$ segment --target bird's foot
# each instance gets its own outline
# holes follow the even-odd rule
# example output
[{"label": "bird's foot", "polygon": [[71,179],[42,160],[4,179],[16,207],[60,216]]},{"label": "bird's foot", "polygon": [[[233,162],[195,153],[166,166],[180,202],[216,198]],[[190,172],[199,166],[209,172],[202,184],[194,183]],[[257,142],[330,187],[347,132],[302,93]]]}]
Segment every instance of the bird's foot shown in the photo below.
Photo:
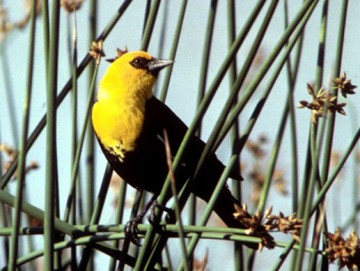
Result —
[{"label": "bird's foot", "polygon": [[134,244],[138,246],[140,246],[140,242],[138,236],[138,224],[141,223],[142,220],[144,215],[140,213],[141,214],[139,214],[126,223],[125,228],[125,238],[129,240]]},{"label": "bird's foot", "polygon": [[142,221],[146,213],[152,205],[157,202],[156,201],[154,197],[146,204],[139,214],[126,223],[125,228],[125,235],[126,239],[130,240],[134,245],[140,246],[140,242],[138,236],[138,226]]},{"label": "bird's foot", "polygon": [[147,218],[150,224],[153,225],[153,226],[159,224],[156,222],[155,215],[155,208],[157,208],[167,213],[166,219],[167,223],[174,224],[176,220],[175,214],[173,209],[169,208],[165,207],[167,206],[159,205],[155,200],[151,207],[150,212],[150,214]]}]

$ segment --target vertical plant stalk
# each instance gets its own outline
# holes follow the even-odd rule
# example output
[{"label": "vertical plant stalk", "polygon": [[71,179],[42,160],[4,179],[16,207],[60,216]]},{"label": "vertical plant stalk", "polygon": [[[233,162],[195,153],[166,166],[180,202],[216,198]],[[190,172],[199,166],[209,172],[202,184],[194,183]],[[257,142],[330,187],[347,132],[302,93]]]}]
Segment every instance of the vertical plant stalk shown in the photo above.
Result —
[{"label": "vertical plant stalk", "polygon": [[[169,169],[170,179],[172,194],[174,198],[175,212],[176,218],[178,222],[179,233],[180,245],[182,256],[182,257],[184,264],[184,268],[186,271],[190,270],[190,266],[192,262],[191,260],[189,263],[189,260],[186,249],[183,224],[181,217],[181,211],[179,207],[179,205],[176,188],[176,182],[174,173],[172,170],[171,166],[172,162],[171,157],[172,156],[167,132],[168,131],[164,130],[164,139],[166,155],[167,164]],[[192,258],[191,256],[190,261]]]},{"label": "vertical plant stalk", "polygon": [[[94,87],[100,62],[100,58],[96,60],[95,69],[92,78],[90,86],[90,91],[88,99],[85,113],[85,117],[78,145],[77,144],[76,154],[74,159],[74,163],[72,171],[71,180],[71,186],[67,201],[66,212],[65,210],[64,220],[68,222],[71,207],[75,198],[76,188],[78,177],[79,167],[80,163],[80,159],[82,152],[85,138],[89,122],[91,122],[90,118],[91,106],[93,103],[93,99],[94,95],[95,87]],[[83,257],[83,262],[86,262],[86,265],[91,253],[90,252],[90,248],[85,248],[88,252],[86,253],[87,257]],[[92,268],[92,263],[89,267]],[[91,224],[91,217],[89,222]],[[86,254],[84,250],[83,255]]]},{"label": "vertical plant stalk", "polygon": [[311,215],[311,209],[315,187],[316,181],[318,175],[319,153],[319,148],[316,143],[316,134],[317,124],[313,123],[312,122],[310,130],[310,139],[311,161],[311,169],[310,180],[307,186],[306,193],[303,198],[305,199],[303,210],[302,218],[301,239],[299,247],[299,250],[297,254],[295,265],[295,271],[302,271],[304,253],[308,234],[308,225]]},{"label": "vertical plant stalk", "polygon": [[[95,184],[95,167],[94,163],[95,159],[95,142],[94,133],[93,133],[91,120],[89,117],[87,124],[86,135],[87,139],[86,158],[86,196],[88,200],[86,201],[87,205],[87,213],[88,215],[86,221],[90,222],[92,214],[94,210],[95,190],[94,186]],[[97,25],[97,1],[90,1],[89,22],[89,44],[96,39]],[[93,76],[89,76],[89,82],[88,80],[89,90],[89,100],[93,102],[95,101],[95,94],[94,90],[95,86],[93,82]],[[89,75],[95,75],[98,67],[95,67],[95,62],[91,62],[89,69]],[[93,270],[94,266],[93,257],[89,258],[88,270]],[[76,179],[72,180],[76,183]],[[74,184],[74,188],[77,186]]]},{"label": "vertical plant stalk", "polygon": [[[70,191],[68,196],[67,203],[64,215],[64,221],[68,221],[70,216],[71,206],[73,205],[73,201],[75,197],[74,195],[76,192],[76,186],[79,172],[80,162],[81,155],[83,151],[83,147],[90,118],[91,111],[91,107],[93,103],[93,94],[91,91],[88,98],[85,112],[85,116],[83,124],[78,142],[76,149],[75,157],[74,157],[72,170],[71,177],[71,184]],[[92,86],[94,86],[97,75],[99,65],[96,65],[92,79],[91,87],[90,89],[94,92],[95,88]]]},{"label": "vertical plant stalk", "polygon": [[[171,49],[170,48],[170,52],[169,59],[174,60],[175,60],[178,46],[185,16],[188,0],[183,0],[182,3],[178,17],[178,21],[177,22]],[[165,102],[170,81],[173,67],[173,65],[169,65],[171,66],[167,67],[165,76],[162,88],[159,99],[163,102]]]},{"label": "vertical plant stalk", "polygon": [[54,242],[54,229],[55,207],[55,184],[57,168],[56,170],[57,163],[56,159],[56,98],[58,78],[58,59],[60,20],[60,1],[53,1],[52,19],[51,26],[50,55],[48,69],[47,96],[47,121],[46,152],[46,156],[47,164],[46,162],[45,205],[44,236],[45,238],[44,242],[45,256],[44,268],[48,270],[53,270],[54,266],[53,246]]},{"label": "vertical plant stalk", "polygon": [[[107,193],[110,184],[111,176],[113,171],[110,165],[108,163],[107,165],[104,174],[100,189],[98,194],[96,203],[94,207],[94,211],[93,211],[89,225],[91,225],[98,224],[100,219]],[[82,257],[77,270],[86,270],[90,258],[93,251],[93,246],[90,245],[85,248],[82,254]]]},{"label": "vertical plant stalk", "polygon": [[[127,185],[123,180],[121,180],[120,187],[117,200],[117,204],[115,213],[116,213],[115,221],[115,225],[121,224],[123,217],[123,215],[125,208],[126,197]],[[115,271],[116,267],[116,262],[117,262],[115,258],[111,258],[110,261],[109,271]],[[125,266],[125,262],[120,260],[118,270],[123,270]],[[120,244],[120,240],[116,240],[114,241],[113,242],[113,247],[118,248]]]},{"label": "vertical plant stalk", "polygon": [[[72,140],[71,157],[72,165],[71,169],[74,170],[74,166],[76,157],[77,141],[78,134],[77,133],[78,119],[77,114],[78,98],[77,71],[77,64],[78,58],[77,51],[78,53],[77,46],[77,29],[76,10],[74,10],[73,15],[73,27],[72,31],[73,33],[72,38],[72,42],[69,38],[69,47],[71,48],[71,42],[73,45],[73,49],[68,52],[73,52],[72,61],[71,60],[72,65],[71,66],[73,83],[72,81],[72,137],[71,142]],[[72,196],[71,222],[74,226],[77,222],[77,205],[76,203],[77,187],[75,183],[74,190]],[[71,248],[71,269],[75,270],[77,265],[76,260],[77,250],[75,246]],[[70,23],[70,18],[68,15],[68,20]],[[70,30],[69,32],[69,36],[70,38]],[[77,175],[77,181],[79,176]],[[70,57],[72,55],[69,53]]]},{"label": "vertical plant stalk", "polygon": [[42,14],[43,20],[44,46],[44,51],[45,67],[46,75],[48,72],[49,57],[50,43],[50,32],[49,13],[48,0],[42,0]]},{"label": "vertical plant stalk", "polygon": [[[297,50],[295,54],[295,60],[292,68],[291,60],[290,56],[287,61],[287,67],[288,87],[289,91],[288,98],[289,113],[290,123],[290,135],[291,143],[292,163],[291,184],[292,190],[292,211],[295,212],[298,210],[299,198],[299,177],[298,154],[298,150],[297,129],[295,112],[294,99],[294,94],[292,90],[294,90],[296,86],[297,79],[302,52],[303,41],[304,37],[305,29],[299,38]],[[295,242],[293,242],[288,244],[283,252],[284,257],[278,260],[275,264],[275,268],[279,268],[287,258]],[[289,20],[288,1],[286,0],[284,3],[285,17],[285,27],[288,28]],[[293,254],[292,252],[292,263],[296,257],[296,251],[295,249]]]},{"label": "vertical plant stalk", "polygon": [[29,127],[30,111],[31,98],[34,67],[36,27],[36,1],[32,0],[31,13],[30,38],[29,42],[30,44],[29,50],[28,69],[26,88],[23,116],[23,128],[20,146],[19,160],[18,171],[18,176],[16,194],[15,207],[13,221],[13,227],[11,237],[11,241],[8,270],[12,271],[16,270],[16,260],[18,256],[19,242],[19,231],[21,223],[21,209],[24,192],[25,185],[26,157],[26,145]]},{"label": "vertical plant stalk", "polygon": [[[165,47],[167,40],[166,38],[167,36],[168,19],[169,15],[169,6],[170,2],[165,0],[163,8],[161,25],[159,38],[157,52],[156,54],[159,59],[163,59],[164,57]],[[153,89],[153,96],[157,97],[160,86],[159,84],[155,84],[154,88]]]},{"label": "vertical plant stalk", "polygon": [[[229,50],[235,40],[236,36],[236,17],[235,10],[236,12],[235,0],[227,0],[227,10],[228,42]],[[242,244],[238,242],[234,242],[234,270],[244,270],[244,264],[245,264]],[[231,129],[230,134],[232,153],[234,152],[234,148],[238,143],[240,125],[238,119],[236,121]],[[230,93],[236,79],[237,69],[237,61],[235,57],[229,69],[229,86]],[[232,189],[233,195],[237,198],[238,202],[242,202],[241,185],[239,181],[232,181]],[[241,172],[240,163],[240,155],[236,161],[236,165],[234,168],[234,172]],[[237,100],[236,98],[235,104]]]},{"label": "vertical plant stalk", "polygon": [[[298,194],[299,180],[298,176],[299,172],[298,165],[298,147],[297,132],[296,134],[297,129],[295,113],[294,98],[293,91],[296,85],[299,68],[300,61],[302,53],[302,48],[305,29],[299,38],[294,64],[292,69],[291,60],[289,56],[287,63],[287,70],[288,82],[289,94],[288,98],[289,110],[290,123],[291,141],[292,165],[292,200],[293,212],[296,212],[298,204]],[[288,1],[284,1],[285,8],[285,21],[286,29],[288,26]]]},{"label": "vertical plant stalk", "polygon": [[341,158],[330,176],[325,182],[321,189],[318,193],[316,198],[314,199],[313,204],[311,210],[311,215],[316,212],[317,208],[318,210],[318,206],[325,198],[327,193],[334,182],[336,178],[342,169],[347,159],[353,151],[356,146],[356,145],[360,139],[360,127],[356,132],[356,133],[349,146],[345,151],[342,158]]},{"label": "vertical plant stalk", "polygon": [[[321,179],[326,180],[328,176],[333,139],[334,131],[335,124],[336,114],[332,114],[328,117],[328,121],[327,125],[328,127],[324,145],[323,163],[321,171]],[[340,21],[338,33],[338,38],[336,54],[335,67],[335,72],[334,70],[335,76],[341,75],[340,74],[342,61],[344,41],[346,23],[347,15],[348,0],[344,0],[342,5]],[[334,90],[334,95],[337,96],[337,89]]]},{"label": "vertical plant stalk", "polygon": [[[198,97],[197,104],[199,105],[201,102],[205,94],[207,78],[210,59],[210,55],[212,43],[212,39],[214,30],[216,15],[217,10],[218,0],[211,0],[209,12],[208,17],[204,42],[204,45],[202,58],[200,71],[199,82],[198,93]],[[201,134],[201,125],[199,128],[199,134]]]},{"label": "vertical plant stalk", "polygon": [[158,14],[159,8],[161,1],[159,0],[154,0],[150,9],[149,17],[147,18],[144,33],[142,38],[142,42],[140,47],[142,51],[143,50],[146,51],[149,45],[151,37],[152,36],[155,23]]},{"label": "vertical plant stalk", "polygon": [[[325,57],[326,41],[327,32],[328,10],[329,1],[324,1],[321,20],[319,41],[318,56],[315,89],[320,89],[322,85],[323,79]],[[324,205],[320,204],[316,217],[314,221],[314,227],[311,248],[319,248],[320,239],[322,235],[321,236],[320,232],[322,228],[324,232],[327,232],[327,228],[326,213],[323,213]],[[316,253],[312,253],[310,257],[309,266],[310,270],[315,270],[316,268],[318,255]],[[324,121],[321,129],[321,133],[318,139],[317,145],[320,149],[323,141],[323,134],[325,131],[325,126],[326,122]],[[325,180],[321,178],[317,179],[317,183],[320,191],[322,185]],[[323,263],[328,261],[327,257],[323,257]],[[317,227],[318,224],[322,227]]]},{"label": "vertical plant stalk", "polygon": [[[209,71],[209,66],[211,50],[216,18],[218,4],[218,0],[212,0],[210,3],[205,34],[204,45],[200,70],[198,91],[197,98],[197,106],[201,105],[201,102],[204,97],[206,91],[207,79]],[[197,199],[196,199],[195,195],[191,195],[192,209],[190,210],[193,214],[192,215],[195,219],[196,215],[196,203]],[[202,127],[202,123],[200,122],[197,133],[196,131],[197,136],[201,137]],[[183,259],[182,264],[188,263]],[[191,253],[191,260],[192,262],[193,253]]]},{"label": "vertical plant stalk", "polygon": [[[85,221],[91,221],[91,215],[94,211],[95,189],[95,167],[94,163],[95,159],[95,139],[92,127],[91,119],[89,119],[87,126],[87,134],[86,163],[86,196],[87,212],[88,216]],[[94,0],[90,0],[89,21],[89,44],[96,39],[97,31],[97,18],[98,20],[97,5],[98,1]],[[96,65],[94,60],[94,62],[90,63],[89,72],[88,82],[90,99],[93,103],[95,100],[95,85],[92,80],[93,76],[92,75],[97,73],[98,65]],[[93,257],[91,257],[89,263],[88,270],[90,271],[94,269]]]}]

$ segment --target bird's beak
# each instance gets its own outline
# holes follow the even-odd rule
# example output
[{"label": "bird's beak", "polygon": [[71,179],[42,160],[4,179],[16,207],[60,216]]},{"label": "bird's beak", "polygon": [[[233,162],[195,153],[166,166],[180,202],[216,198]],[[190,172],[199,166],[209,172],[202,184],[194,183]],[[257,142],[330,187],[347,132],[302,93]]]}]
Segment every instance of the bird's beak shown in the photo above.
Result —
[{"label": "bird's beak", "polygon": [[148,66],[148,70],[155,75],[156,75],[160,72],[159,71],[166,67],[170,65],[172,65],[173,61],[171,60],[167,60],[157,59],[155,58],[149,62],[147,66]]}]

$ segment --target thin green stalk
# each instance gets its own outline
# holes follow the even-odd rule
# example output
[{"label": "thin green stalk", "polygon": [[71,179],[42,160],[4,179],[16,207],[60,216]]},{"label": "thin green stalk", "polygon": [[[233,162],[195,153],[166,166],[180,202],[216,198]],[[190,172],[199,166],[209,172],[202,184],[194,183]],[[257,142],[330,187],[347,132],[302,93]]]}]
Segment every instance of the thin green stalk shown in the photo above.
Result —
[{"label": "thin green stalk", "polygon": [[[89,224],[91,225],[96,224],[99,222],[103,208],[110,182],[113,170],[109,164],[107,164],[104,174],[100,189],[98,194],[96,203],[94,207],[94,210],[92,214],[91,219]],[[79,264],[78,270],[85,270],[87,266],[92,253],[92,247],[88,246],[83,251],[81,260]]]},{"label": "thin green stalk", "polygon": [[[297,80],[302,51],[304,36],[306,29],[304,29],[299,39],[298,44],[297,50],[295,56],[294,66],[292,67],[291,63],[291,59],[289,56],[287,63],[287,73],[289,94],[288,95],[288,100],[290,124],[291,153],[292,155],[292,173],[291,177],[292,197],[292,211],[295,212],[298,210],[299,192],[299,178],[298,155],[298,150],[297,129],[295,113],[294,98],[294,94],[292,90],[295,90]],[[289,23],[288,14],[288,1],[284,1],[285,17],[285,28],[287,28]],[[282,254],[288,255],[293,245],[289,245]],[[281,266],[286,257],[278,262],[275,266]],[[292,262],[296,257],[296,252],[292,254]]]},{"label": "thin green stalk", "polygon": [[143,26],[142,31],[142,36],[144,36],[144,34],[148,20],[151,7],[151,2],[152,2],[151,0],[147,0],[146,3],[144,18]]},{"label": "thin green stalk", "polygon": [[140,48],[142,50],[146,51],[149,45],[152,33],[154,28],[155,22],[157,18],[158,13],[161,0],[155,0],[153,2],[152,0],[152,5],[150,11],[149,16],[146,21],[146,25],[144,33],[142,38],[142,42]]},{"label": "thin green stalk", "polygon": [[[204,40],[204,45],[201,64],[200,71],[199,79],[198,96],[198,100],[197,104],[201,104],[200,103],[204,96],[206,88],[206,86],[208,71],[210,59],[210,54],[214,29],[218,0],[211,0],[206,29],[206,32]],[[199,127],[199,134],[201,133]]]},{"label": "thin green stalk", "polygon": [[[137,190],[134,197],[134,201],[132,206],[129,220],[130,220],[137,216],[138,213],[141,208],[143,208],[146,196],[146,192],[145,194],[143,190]],[[129,238],[128,238],[124,240],[121,250],[125,253],[129,253],[127,252],[129,251],[131,242],[130,242]],[[138,249],[137,247],[132,249],[134,250],[132,251],[134,254],[138,254]],[[123,268],[122,262],[119,266],[119,267]]]},{"label": "thin green stalk", "polygon": [[[156,229],[153,225],[149,225],[149,229],[146,233],[142,247],[139,252],[139,253],[135,267],[135,270],[143,270],[145,267],[145,265],[151,268],[156,260],[158,260],[157,256],[159,255],[158,251],[161,251],[166,244],[166,239],[157,238],[154,242],[154,240],[156,233]],[[165,206],[165,200],[169,194],[170,189],[170,181],[169,176],[165,182],[159,197],[158,198],[158,204],[161,206]],[[163,211],[158,209],[155,211],[154,222],[159,223],[160,218]]]},{"label": "thin green stalk", "polygon": [[[323,79],[324,67],[325,52],[326,44],[327,24],[328,14],[328,1],[324,1],[323,7],[320,30],[319,46],[318,53],[317,77],[315,85],[315,89],[319,89],[321,87]],[[315,226],[321,222],[317,219],[322,219],[322,227],[325,232],[327,231],[326,215],[325,217],[319,213],[314,221],[314,232],[312,240],[312,247],[317,248],[319,247],[320,240],[321,236],[320,232],[317,232],[318,227]],[[309,263],[309,269],[314,270],[316,269],[317,259],[318,254],[312,254]],[[317,145],[321,149],[321,143],[324,136],[320,135]],[[321,180],[325,181],[321,177],[318,181],[319,190],[323,184]],[[325,126],[322,127],[322,132],[326,131],[325,130]],[[324,207],[322,203],[319,207],[322,208]],[[322,123],[325,124],[325,122]]]},{"label": "thin green stalk", "polygon": [[[294,98],[293,93],[291,90],[295,89],[299,68],[300,61],[301,57],[303,40],[305,29],[299,39],[293,68],[291,70],[291,60],[289,56],[287,63],[288,86],[289,92],[288,102],[289,106],[290,124],[290,130],[292,161],[292,198],[293,212],[296,212],[298,203],[298,171],[298,156],[297,129],[295,114]],[[288,12],[288,8],[287,1],[285,1],[285,12],[286,16],[285,21],[286,29],[288,26],[288,17],[287,19]]]},{"label": "thin green stalk", "polygon": [[[179,45],[180,35],[182,31],[182,28],[186,12],[186,8],[187,6],[188,0],[183,0],[182,3],[178,17],[178,21],[177,22],[171,49],[170,50],[169,59],[174,60],[175,60],[178,46]],[[164,102],[166,98],[169,84],[170,82],[173,66],[172,64],[171,66],[167,67],[162,89],[160,95],[159,99]]]},{"label": "thin green stalk", "polygon": [[[323,160],[321,172],[321,180],[327,180],[330,164],[330,159],[331,155],[335,124],[336,114],[331,114],[328,118],[327,128],[327,132],[326,137],[324,143],[325,148],[324,149]],[[342,5],[338,37],[336,55],[334,75],[337,76],[340,74],[342,61],[343,51],[344,42],[345,30],[347,15],[348,0],[344,0]],[[337,88],[334,92],[335,96],[337,96]]]},{"label": "thin green stalk", "polygon": [[[167,40],[166,38],[167,30],[169,22],[168,18],[169,16],[169,6],[170,2],[169,1],[165,1],[163,7],[161,25],[157,50],[156,54],[159,59],[163,59],[164,57],[165,48]],[[153,89],[153,96],[157,97],[159,91],[160,85],[156,83]]]},{"label": "thin green stalk", "polygon": [[165,248],[165,255],[168,265],[168,270],[170,271],[174,270],[172,261],[170,253],[170,250],[168,245],[166,245]]},{"label": "thin green stalk", "polygon": [[[7,214],[7,209],[3,203],[1,201],[0,206],[0,213],[1,219],[2,225],[1,223],[1,228],[9,227],[10,223],[10,219],[8,213]],[[6,266],[8,264],[9,252],[10,250],[9,239],[7,235],[6,237],[2,238],[2,248],[4,252],[3,256],[5,261]],[[12,229],[10,226],[10,231],[8,235],[11,235]]]},{"label": "thin green stalk", "polygon": [[[91,215],[94,211],[95,189],[95,138],[92,127],[91,119],[88,117],[87,126],[87,135],[86,133],[87,141],[87,147],[85,152],[86,158],[86,197],[87,199],[86,204],[87,208],[86,208],[88,216],[86,217],[86,221],[91,221]],[[90,4],[89,17],[89,44],[96,39],[97,32],[98,10],[98,1],[94,0],[91,0],[89,4]],[[95,102],[95,80],[96,76],[92,76],[97,74],[99,63],[94,63],[94,62],[90,64],[89,71],[88,83],[89,87],[89,109],[90,107],[90,101]],[[88,270],[94,270],[94,264],[93,257],[89,258]],[[89,112],[88,110],[87,114],[90,115]]]},{"label": "thin green stalk", "polygon": [[[204,97],[206,89],[207,79],[209,71],[210,54],[211,52],[213,35],[214,31],[218,2],[218,0],[213,0],[210,2],[210,6],[207,18],[207,24],[205,34],[203,51],[201,64],[199,77],[199,81],[197,101],[197,105],[199,105]],[[182,263],[186,269],[188,263],[193,261],[193,253],[191,253],[191,258],[183,258]],[[195,215],[196,213],[196,197],[192,195],[193,209],[190,211]],[[201,122],[197,132],[197,134],[200,138],[201,135]],[[186,254],[186,247],[185,252]]]},{"label": "thin green stalk", "polygon": [[[72,155],[71,154],[72,160],[72,171],[73,171],[76,154],[77,145],[78,145],[77,141],[78,133],[77,129],[78,123],[78,119],[77,115],[78,111],[78,102],[77,71],[78,54],[77,45],[77,37],[76,14],[74,11],[74,18],[73,36],[72,43],[70,37],[70,26],[69,29],[69,47],[73,49],[68,51],[73,53],[72,57],[71,62],[72,78],[72,95],[71,99],[72,105],[72,127],[71,138],[72,145],[71,149]],[[68,22],[70,22],[70,17],[68,17]],[[69,55],[71,59],[71,54],[69,54]],[[70,45],[73,44],[73,46]]]},{"label": "thin green stalk", "polygon": [[[236,34],[236,15],[235,13],[236,9],[235,4],[235,0],[227,0],[227,13],[228,39],[228,43],[229,49],[235,40]],[[243,247],[241,243],[234,243],[234,270],[244,270],[245,261],[244,260]],[[239,139],[239,128],[240,130],[239,120],[236,120],[230,132],[230,136],[232,152],[233,153],[235,147],[238,143]],[[229,69],[229,90],[231,93],[231,89],[234,84],[236,79],[237,69],[237,62],[235,57]],[[241,188],[241,184],[237,181],[233,181],[232,186],[232,191],[238,202],[242,202]],[[240,155],[236,161],[236,165],[234,169],[235,172],[241,172],[240,163]],[[235,103],[238,101],[235,99]]]},{"label": "thin green stalk", "polygon": [[[83,237],[100,233],[119,233],[123,235],[120,239],[126,238],[124,232],[126,225],[122,224],[112,225],[107,224],[81,225],[74,225],[68,224],[57,218],[57,222],[58,229],[62,229],[68,225],[71,230],[76,231],[76,236]],[[248,237],[246,229],[209,226],[189,225],[184,225],[182,230],[187,238],[195,234],[200,234],[207,233],[212,235],[219,234],[219,239],[221,239],[228,234],[239,236]],[[44,227],[40,226],[33,226],[29,227],[22,227],[18,230],[20,235],[41,235],[44,231]],[[174,224],[160,224],[164,234],[167,234],[172,237],[178,236],[180,231],[178,225]],[[138,226],[139,234],[142,235],[149,230],[150,224],[139,224]],[[0,228],[0,236],[9,236],[12,232],[12,227]],[[5,202],[12,202],[15,197],[5,193],[5,195],[0,193],[1,199],[5,199]],[[32,208],[38,209],[37,208],[27,203],[26,210],[32,210]],[[251,237],[252,242],[259,242],[261,238],[255,237]],[[66,235],[70,230],[66,230]],[[43,213],[39,208],[38,210]]]},{"label": "thin green stalk", "polygon": [[73,162],[71,178],[71,186],[67,201],[64,217],[64,221],[68,221],[72,204],[75,197],[76,189],[77,182],[81,156],[85,139],[86,133],[88,128],[88,124],[90,117],[90,113],[93,102],[93,93],[95,89],[94,85],[96,80],[99,65],[96,65],[93,75],[91,83],[91,91],[87,102],[84,121],[76,151],[75,157]]},{"label": "thin green stalk", "polygon": [[11,243],[9,259],[9,266],[8,270],[12,271],[16,269],[16,260],[18,256],[19,242],[19,230],[21,222],[21,207],[23,199],[25,184],[26,150],[26,142],[28,134],[29,126],[30,112],[30,108],[31,100],[34,65],[35,50],[36,12],[36,7],[35,0],[33,0],[31,10],[30,42],[29,52],[28,69],[27,81],[26,86],[24,107],[23,118],[23,128],[20,146],[18,173],[15,207],[13,221],[13,229],[11,237]]},{"label": "thin green stalk", "polygon": [[45,198],[44,241],[45,254],[44,267],[47,270],[53,270],[54,266],[54,262],[53,247],[55,235],[54,228],[55,206],[55,175],[57,171],[56,166],[56,107],[56,100],[58,72],[58,54],[60,21],[60,5],[59,1],[53,1],[52,19],[51,26],[50,50],[49,69],[48,74],[49,78],[47,86],[47,116],[46,161],[47,159],[46,168],[46,179],[45,188],[46,194]]},{"label": "thin green stalk", "polygon": [[[71,98],[72,106],[72,131],[71,140],[72,144],[71,149],[71,168],[73,172],[76,156],[76,151],[78,143],[77,140],[78,135],[77,131],[78,123],[78,119],[77,115],[78,111],[78,96],[77,73],[76,75],[78,58],[77,39],[77,31],[76,10],[73,13],[73,28],[71,28],[70,20],[70,16],[67,17],[68,26],[68,52],[74,52],[73,53],[71,58],[71,53],[69,53],[73,81],[72,84],[72,94]],[[76,203],[77,187],[75,184],[74,190],[72,196],[72,203],[71,224],[77,224],[77,205]],[[76,262],[77,249],[75,246],[71,248],[71,269],[74,271],[77,265]],[[71,32],[73,33],[72,38],[71,37]],[[78,173],[77,178],[78,180]]]},{"label": "thin green stalk", "polygon": [[43,37],[44,43],[44,51],[45,67],[46,75],[48,72],[49,59],[50,43],[50,32],[49,13],[49,7],[48,2],[50,2],[46,0],[42,0],[42,15],[43,27],[44,39]]},{"label": "thin green stalk", "polygon": [[[127,186],[126,182],[122,181],[121,180],[120,187],[117,199],[117,204],[115,214],[116,214],[115,221],[115,225],[120,225],[123,218],[123,214],[125,209],[126,191]],[[117,259],[111,258],[110,261],[109,271],[115,271]],[[122,262],[119,262],[119,265],[118,270],[123,270],[125,264],[122,260]],[[112,245],[117,248],[118,248],[120,244],[119,240],[115,240]]]},{"label": "thin green stalk", "polygon": [[[166,39],[169,20],[169,18],[168,20],[170,14],[169,9],[170,1],[165,1],[164,4],[162,16],[162,20],[157,49],[157,51],[156,55],[161,59],[162,59],[166,50],[167,38]],[[158,96],[159,87],[161,87],[157,84],[156,84],[153,90],[153,96]]]},{"label": "thin green stalk", "polygon": [[174,199],[175,213],[177,222],[178,222],[180,245],[181,249],[184,268],[186,271],[190,270],[189,261],[189,259],[186,250],[185,240],[184,235],[184,230],[181,215],[181,211],[179,206],[178,195],[176,187],[176,184],[174,172],[171,171],[171,165],[172,163],[171,158],[171,154],[170,145],[167,132],[164,129],[164,138],[166,153],[168,168],[169,168],[170,180],[172,195]]},{"label": "thin green stalk", "polygon": [[[91,221],[91,215],[94,211],[95,189],[95,139],[92,127],[91,119],[89,117],[87,120],[87,130],[85,127],[85,133],[87,140],[87,144],[85,153],[86,159],[86,199],[87,197],[86,206],[87,214],[86,221]],[[94,0],[91,0],[89,4],[90,4],[89,17],[89,44],[95,40],[97,35],[98,5],[98,1]],[[94,62],[90,64],[89,71],[88,83],[89,87],[89,99],[87,115],[88,117],[90,114],[90,104],[95,101],[95,80],[99,65],[100,64]],[[89,257],[88,270],[94,270],[94,264],[93,257]],[[74,173],[72,181],[76,182],[75,178]],[[87,247],[86,250],[90,250]],[[79,152],[80,157],[81,152]]]},{"label": "thin green stalk", "polygon": [[[160,59],[163,57],[163,53],[165,50],[165,45],[167,40],[166,37],[167,29],[168,25],[169,9],[169,1],[165,1],[164,3],[162,17],[163,17],[161,27],[159,38],[158,49],[157,55]],[[155,95],[157,90],[155,89],[153,93]]]},{"label": "thin green stalk", "polygon": [[319,150],[316,144],[316,124],[312,123],[310,130],[310,138],[311,160],[311,172],[309,184],[307,185],[308,187],[306,190],[305,202],[303,210],[301,234],[300,239],[301,239],[300,244],[300,248],[297,254],[295,265],[295,271],[301,271],[302,269],[304,253],[305,248],[308,234],[308,226],[311,214],[311,209],[315,187],[316,181],[318,174]]},{"label": "thin green stalk", "polygon": [[348,148],[346,150],[342,158],[341,158],[333,171],[333,172],[324,184],[321,189],[318,193],[316,198],[314,199],[313,204],[311,210],[311,214],[313,214],[317,209],[319,205],[322,201],[324,201],[326,195],[331,186],[334,182],[337,176],[342,169],[347,159],[353,151],[360,138],[360,128],[359,128],[356,133]]},{"label": "thin green stalk", "polygon": [[[267,168],[265,173],[264,182],[261,193],[257,209],[260,214],[263,214],[265,210],[267,201],[274,172],[275,172],[276,163],[279,155],[281,145],[284,139],[284,136],[286,125],[288,118],[289,109],[289,105],[290,104],[286,103],[281,117],[279,126],[278,131],[275,137],[275,141],[272,148],[269,159],[269,164]],[[289,98],[290,96],[292,94],[289,94]]]},{"label": "thin green stalk", "polygon": [[290,253],[293,249],[297,241],[293,240],[287,244],[285,248],[281,254],[281,257],[278,257],[274,265],[271,270],[275,271],[280,269]]},{"label": "thin green stalk", "polygon": [[[359,160],[356,154],[360,152],[360,148],[358,145],[353,153],[353,166],[353,192],[352,196],[353,198],[352,202],[357,203],[359,202],[359,193],[358,195],[359,187],[358,176],[359,164]],[[352,129],[355,133],[359,123],[359,120],[356,109],[353,104],[348,104],[349,106],[349,111],[352,111],[351,118],[351,123]],[[354,208],[353,214],[352,215],[352,219],[350,219],[352,225],[353,225],[354,229],[358,229],[359,225],[359,222],[357,218],[358,208],[359,204],[354,204],[353,208]]]},{"label": "thin green stalk", "polygon": [[[228,37],[229,49],[235,40],[236,30],[236,23],[235,17],[236,19],[235,10],[235,0],[227,0],[227,7]],[[230,91],[235,82],[236,78],[237,70],[237,62],[235,57],[229,69],[229,79]],[[237,144],[239,133],[239,120],[236,120],[231,130],[231,135],[230,133],[232,144],[232,149]],[[237,199],[241,202],[241,188],[240,183],[236,181],[237,182],[233,182],[233,191]],[[237,172],[240,172],[240,167],[234,170]],[[240,156],[238,163],[240,166]]]},{"label": "thin green stalk", "polygon": [[[266,202],[268,195],[273,174],[275,170],[276,161],[279,154],[281,144],[284,137],[285,129],[288,116],[290,108],[290,103],[286,103],[280,122],[279,130],[275,137],[275,141],[273,149],[272,149],[269,161],[269,165],[266,172],[265,177],[264,183],[258,206],[258,210],[261,215],[264,211],[266,206]],[[290,49],[286,52],[288,53],[286,61],[288,67],[289,67],[289,58],[292,47],[298,42],[297,38],[289,45]],[[289,92],[288,96],[287,101],[292,101],[293,97],[293,88],[289,88]],[[302,30],[301,28],[296,37],[300,38],[302,35]],[[269,85],[270,87],[276,82],[272,79]],[[280,65],[283,66],[285,58],[283,58]],[[263,99],[267,99],[267,95],[262,95]],[[274,79],[279,75],[280,69],[277,69],[278,73]],[[288,68],[289,75],[292,77],[291,72]],[[306,22],[304,19],[303,27]],[[311,12],[307,15],[310,16]],[[295,82],[292,80],[291,78],[291,82]]]}]

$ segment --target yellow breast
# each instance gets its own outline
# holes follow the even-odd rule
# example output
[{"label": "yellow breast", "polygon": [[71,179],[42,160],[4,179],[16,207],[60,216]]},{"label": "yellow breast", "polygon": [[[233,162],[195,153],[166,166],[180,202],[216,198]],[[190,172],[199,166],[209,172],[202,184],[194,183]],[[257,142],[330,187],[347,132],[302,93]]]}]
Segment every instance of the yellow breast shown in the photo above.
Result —
[{"label": "yellow breast", "polygon": [[93,125],[95,132],[101,143],[107,150],[120,158],[124,158],[126,152],[132,151],[135,149],[137,140],[141,134],[144,118],[144,108],[127,103],[122,102],[115,103],[111,100],[103,100],[95,103],[93,107],[92,116]]}]

